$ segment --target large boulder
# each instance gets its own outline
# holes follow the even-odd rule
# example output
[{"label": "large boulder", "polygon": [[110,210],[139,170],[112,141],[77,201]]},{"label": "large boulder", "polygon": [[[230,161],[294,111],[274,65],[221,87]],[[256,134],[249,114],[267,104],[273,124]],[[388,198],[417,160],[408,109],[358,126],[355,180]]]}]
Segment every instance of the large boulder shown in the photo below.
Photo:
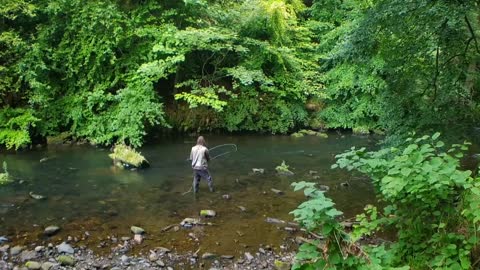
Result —
[{"label": "large boulder", "polygon": [[115,166],[125,169],[133,169],[144,168],[149,167],[149,163],[146,158],[132,148],[123,144],[119,144],[114,147],[113,153],[109,154],[109,157],[112,158]]}]

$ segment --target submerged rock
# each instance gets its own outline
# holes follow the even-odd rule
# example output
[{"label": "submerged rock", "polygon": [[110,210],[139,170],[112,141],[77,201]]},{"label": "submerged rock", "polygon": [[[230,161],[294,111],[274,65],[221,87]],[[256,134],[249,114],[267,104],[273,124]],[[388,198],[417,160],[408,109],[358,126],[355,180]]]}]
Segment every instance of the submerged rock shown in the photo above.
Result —
[{"label": "submerged rock", "polygon": [[326,185],[320,185],[319,188],[319,190],[324,191],[325,191],[325,192],[330,190],[330,187]]},{"label": "submerged rock", "polygon": [[265,221],[268,223],[275,224],[286,224],[286,222],[282,220],[275,218],[267,217]]},{"label": "submerged rock", "polygon": [[29,192],[29,196],[36,200],[41,200],[46,199],[46,196],[41,195],[37,194],[32,193],[34,192]]},{"label": "submerged rock", "polygon": [[200,224],[200,220],[199,219],[191,218],[186,218],[180,222],[180,225],[186,227],[191,227],[191,226]]},{"label": "submerged rock", "polygon": [[202,255],[202,259],[206,260],[211,259],[213,259],[217,257],[217,255],[215,254],[206,252],[207,253],[205,253]]},{"label": "submerged rock", "polygon": [[59,226],[51,225],[44,229],[44,234],[48,236],[51,236],[57,233],[60,229],[60,227]]},{"label": "submerged rock", "polygon": [[266,169],[260,168],[254,168],[252,169],[253,173],[264,174],[265,170]]},{"label": "submerged rock", "polygon": [[141,234],[145,233],[145,230],[143,228],[135,226],[131,226],[131,228],[130,228],[133,234],[134,233],[136,236],[137,234]]},{"label": "submerged rock", "polygon": [[277,189],[271,188],[271,191],[278,195],[282,195],[285,193],[282,191]]},{"label": "submerged rock", "polygon": [[213,210],[201,210],[200,212],[200,216],[207,217],[214,217],[216,216],[216,212]]},{"label": "submerged rock", "polygon": [[7,242],[9,241],[8,238],[7,238],[4,236],[0,236],[0,244],[4,244],[2,243]]}]

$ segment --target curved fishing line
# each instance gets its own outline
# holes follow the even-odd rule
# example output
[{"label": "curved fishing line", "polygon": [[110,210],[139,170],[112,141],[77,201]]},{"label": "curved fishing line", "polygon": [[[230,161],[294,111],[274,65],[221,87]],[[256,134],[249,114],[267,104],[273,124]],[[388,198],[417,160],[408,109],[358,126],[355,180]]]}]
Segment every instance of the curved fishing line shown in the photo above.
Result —
[{"label": "curved fishing line", "polygon": [[233,148],[233,150],[222,153],[210,158],[210,160],[213,160],[217,158],[228,154],[233,152],[237,152],[238,150],[238,148],[236,144],[224,144],[220,145],[213,147],[209,149],[209,152],[213,151],[215,149],[222,147],[232,146]]}]

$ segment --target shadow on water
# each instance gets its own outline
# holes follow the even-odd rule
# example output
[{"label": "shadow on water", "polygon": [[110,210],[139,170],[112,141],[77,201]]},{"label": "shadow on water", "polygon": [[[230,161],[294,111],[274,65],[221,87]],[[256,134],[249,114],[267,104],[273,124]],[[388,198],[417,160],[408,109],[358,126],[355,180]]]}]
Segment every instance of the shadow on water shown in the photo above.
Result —
[{"label": "shadow on water", "polygon": [[[273,217],[285,220],[293,220],[289,212],[305,199],[302,194],[293,192],[290,184],[295,181],[311,181],[330,186],[329,193],[348,219],[361,211],[365,205],[375,201],[371,185],[367,179],[355,177],[344,171],[330,169],[335,155],[353,146],[375,147],[375,139],[368,137],[344,136],[332,135],[327,139],[308,137],[297,139],[285,136],[207,136],[208,145],[235,144],[239,150],[220,157],[210,162],[210,168],[217,191],[210,193],[205,182],[201,182],[199,194],[185,193],[191,188],[192,172],[187,158],[193,143],[188,143],[182,138],[145,147],[140,150],[152,164],[151,168],[141,171],[123,171],[113,167],[106,151],[86,146],[52,148],[10,155],[2,155],[2,159],[7,161],[10,172],[17,180],[14,184],[0,187],[0,235],[5,235],[17,242],[42,244],[48,241],[60,241],[69,235],[81,239],[80,243],[101,251],[110,252],[109,247],[97,248],[98,243],[110,237],[130,236],[130,225],[142,226],[148,233],[140,249],[163,246],[180,251],[201,250],[223,254],[237,254],[249,249],[256,250],[260,244],[277,247],[282,244],[289,233],[265,222],[266,217]],[[214,209],[218,216],[210,220],[215,225],[162,232],[162,228],[178,223],[187,217],[197,217],[201,209]],[[40,237],[44,227],[52,224],[61,225],[62,231],[51,239]],[[273,169],[284,160],[295,174],[291,177],[278,177]],[[47,199],[38,201],[29,197],[29,192],[44,195]],[[265,168],[265,174],[252,174],[252,168]],[[286,193],[280,196],[271,192],[271,188],[282,190]],[[194,241],[187,235],[193,231],[200,241]],[[230,194],[231,200],[222,199],[222,194]],[[342,187],[341,182],[348,182],[348,187]],[[87,230],[90,237],[83,239]]]}]

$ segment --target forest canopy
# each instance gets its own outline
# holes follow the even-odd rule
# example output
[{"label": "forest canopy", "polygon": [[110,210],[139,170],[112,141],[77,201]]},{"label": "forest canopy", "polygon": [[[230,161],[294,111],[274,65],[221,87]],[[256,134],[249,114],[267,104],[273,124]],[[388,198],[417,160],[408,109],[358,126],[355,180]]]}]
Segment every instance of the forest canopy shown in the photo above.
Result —
[{"label": "forest canopy", "polygon": [[263,0],[223,1],[190,0],[178,1],[131,0],[105,1],[53,0],[4,0],[0,8],[0,143],[9,148],[19,148],[45,137],[66,132],[75,138],[106,145],[123,142],[136,147],[144,143],[146,135],[172,128],[181,132],[219,130],[231,132],[246,131],[281,134],[305,127],[316,129],[352,129],[357,132],[383,132],[391,137],[404,136],[412,131],[428,131],[436,130],[464,135],[479,118],[480,18],[480,1],[370,0]]}]

